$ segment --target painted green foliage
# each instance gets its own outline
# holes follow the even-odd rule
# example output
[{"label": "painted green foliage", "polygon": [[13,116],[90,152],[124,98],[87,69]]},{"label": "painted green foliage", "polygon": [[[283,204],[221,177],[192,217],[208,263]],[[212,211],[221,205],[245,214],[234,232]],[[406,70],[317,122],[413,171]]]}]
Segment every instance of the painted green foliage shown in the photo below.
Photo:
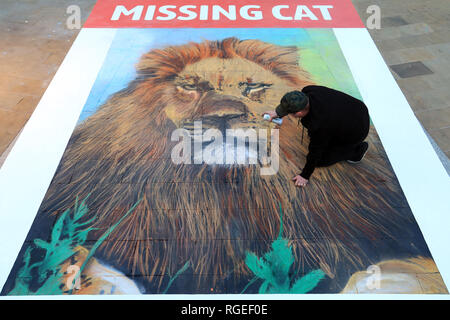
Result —
[{"label": "painted green foliage", "polygon": [[314,289],[321,280],[325,277],[325,273],[320,269],[312,271],[303,277],[295,281],[290,276],[289,271],[294,261],[292,249],[287,240],[282,238],[283,226],[281,203],[280,205],[280,230],[278,238],[272,242],[272,250],[266,253],[263,257],[259,258],[253,253],[248,252],[245,261],[248,267],[255,275],[255,279],[260,279],[264,280],[259,290],[259,293],[268,293],[272,294],[279,293],[306,293]]},{"label": "painted green foliage", "polygon": [[[85,242],[89,232],[96,229],[88,226],[94,221],[94,218],[81,223],[82,219],[87,213],[88,209],[85,203],[86,197],[79,206],[77,198],[73,212],[72,214],[69,208],[58,218],[52,230],[50,243],[38,238],[34,240],[35,247],[28,247],[24,256],[24,265],[18,273],[14,289],[10,291],[9,295],[54,295],[68,293],[73,293],[70,291],[63,291],[64,284],[61,283],[61,278],[64,274],[60,267],[63,263],[76,254],[78,246],[82,246]],[[135,205],[130,208],[127,213],[123,216],[98,239],[89,252],[78,273],[78,277],[82,273],[88,262],[103,242],[122,221],[133,211],[140,201],[138,201]],[[45,251],[45,257],[40,261],[30,265],[32,251],[38,248]],[[167,287],[163,293],[167,292],[174,281],[182,273],[191,265],[187,261],[184,266],[171,278]],[[37,274],[38,276],[37,290],[31,290],[31,280]]]},{"label": "painted green foliage", "polygon": [[[14,289],[8,295],[39,295],[43,294],[50,295],[68,293],[63,291],[63,285],[61,279],[63,272],[60,266],[71,257],[76,254],[76,247],[81,246],[85,243],[88,233],[95,229],[87,226],[92,223],[94,218],[81,223],[82,219],[89,210],[85,204],[86,198],[78,206],[78,198],[72,214],[69,208],[58,218],[52,230],[50,243],[38,238],[34,240],[35,248],[29,246],[24,255],[24,265],[18,273]],[[132,212],[139,202],[139,200],[123,217],[104,234],[98,240],[90,251],[79,272],[81,274],[88,261],[111,232]],[[41,261],[34,263],[30,265],[32,251],[36,249],[40,249],[45,251],[45,255]],[[31,281],[37,273],[37,288],[34,292],[31,288]]]},{"label": "painted green foliage", "polygon": [[[92,223],[93,219],[81,223],[88,210],[84,199],[79,206],[77,199],[73,212],[68,208],[57,220],[52,230],[50,242],[39,239],[34,240],[35,247],[29,246],[24,255],[24,266],[19,270],[14,289],[8,295],[50,295],[71,293],[71,291],[63,291],[64,285],[60,282],[63,275],[61,265],[76,253],[76,248],[83,245],[87,238],[88,233],[95,229],[87,226]],[[249,252],[245,261],[250,270],[254,273],[255,277],[244,290],[256,280],[260,279],[264,280],[258,293],[306,293],[314,289],[325,275],[322,270],[315,270],[294,282],[290,276],[289,271],[294,261],[292,250],[287,240],[282,238],[283,226],[281,205],[280,208],[280,230],[278,238],[272,242],[272,250],[260,258]],[[78,275],[82,273],[89,260],[107,237],[137,206],[138,202],[115,224],[97,240],[80,269]],[[32,251],[37,249],[43,250],[45,254],[42,260],[31,264]],[[175,279],[189,267],[189,261],[183,266],[170,281],[164,293],[166,293]],[[37,283],[34,283],[35,290],[31,289],[31,280],[37,276]]]}]

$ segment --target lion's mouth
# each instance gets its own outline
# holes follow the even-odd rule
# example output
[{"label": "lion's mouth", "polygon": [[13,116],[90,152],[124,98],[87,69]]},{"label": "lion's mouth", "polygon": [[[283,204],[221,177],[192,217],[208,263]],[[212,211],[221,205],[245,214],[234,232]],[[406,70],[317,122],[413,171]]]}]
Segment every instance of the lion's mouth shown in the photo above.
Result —
[{"label": "lion's mouth", "polygon": [[[263,128],[261,124],[253,114],[247,113],[243,114],[209,115],[186,121],[182,124],[182,128],[188,132],[193,144],[200,143],[200,150],[192,146],[191,163],[198,163],[217,164],[229,166],[242,165],[250,165],[263,166],[267,165],[267,158],[259,156],[261,152],[260,148],[267,145],[267,135],[262,136],[257,129]],[[215,130],[207,133],[211,129]],[[233,155],[230,160],[229,155]]]}]

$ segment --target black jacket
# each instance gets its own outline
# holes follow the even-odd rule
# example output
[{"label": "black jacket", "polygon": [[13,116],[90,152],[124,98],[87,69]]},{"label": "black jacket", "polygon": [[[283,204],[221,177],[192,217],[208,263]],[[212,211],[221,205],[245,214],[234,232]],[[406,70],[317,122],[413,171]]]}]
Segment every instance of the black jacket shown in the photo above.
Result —
[{"label": "black jacket", "polygon": [[306,164],[301,174],[305,179],[309,179],[315,168],[326,150],[330,148],[357,144],[363,141],[366,137],[368,133],[370,125],[370,120],[367,107],[363,102],[353,97],[342,92],[321,86],[306,86],[302,91],[308,96],[310,105],[310,111],[301,121],[304,127],[308,128],[308,134],[310,138],[309,151]]}]

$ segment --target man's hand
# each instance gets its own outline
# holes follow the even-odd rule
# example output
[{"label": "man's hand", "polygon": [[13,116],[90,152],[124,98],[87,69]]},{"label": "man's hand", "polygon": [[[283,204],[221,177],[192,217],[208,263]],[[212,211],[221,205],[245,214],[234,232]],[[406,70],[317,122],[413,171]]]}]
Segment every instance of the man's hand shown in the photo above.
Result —
[{"label": "man's hand", "polygon": [[305,187],[307,184],[309,180],[306,179],[299,175],[296,176],[292,179],[297,187]]},{"label": "man's hand", "polygon": [[271,121],[276,118],[278,118],[278,116],[276,112],[274,111],[266,111],[268,112],[264,112],[262,115],[263,117],[266,113],[267,114],[270,116],[270,120],[268,121]]}]

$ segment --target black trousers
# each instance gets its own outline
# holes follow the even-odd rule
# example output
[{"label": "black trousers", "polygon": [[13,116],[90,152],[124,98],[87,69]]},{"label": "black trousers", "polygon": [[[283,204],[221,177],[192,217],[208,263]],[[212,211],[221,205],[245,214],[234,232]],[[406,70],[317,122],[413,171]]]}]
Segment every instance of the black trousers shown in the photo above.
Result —
[{"label": "black trousers", "polygon": [[370,129],[370,123],[368,118],[367,120],[367,126],[363,126],[365,127],[360,130],[359,138],[356,138],[352,143],[344,145],[332,142],[327,149],[323,154],[321,159],[318,161],[317,166],[320,167],[325,167],[330,166],[338,162],[348,160],[359,157],[361,154],[361,145],[365,140],[368,136]]},{"label": "black trousers", "polygon": [[330,166],[338,162],[351,159],[355,157],[359,154],[361,142],[360,143],[351,145],[339,146],[332,146],[323,153],[322,158],[318,162],[317,167],[325,167]]}]

